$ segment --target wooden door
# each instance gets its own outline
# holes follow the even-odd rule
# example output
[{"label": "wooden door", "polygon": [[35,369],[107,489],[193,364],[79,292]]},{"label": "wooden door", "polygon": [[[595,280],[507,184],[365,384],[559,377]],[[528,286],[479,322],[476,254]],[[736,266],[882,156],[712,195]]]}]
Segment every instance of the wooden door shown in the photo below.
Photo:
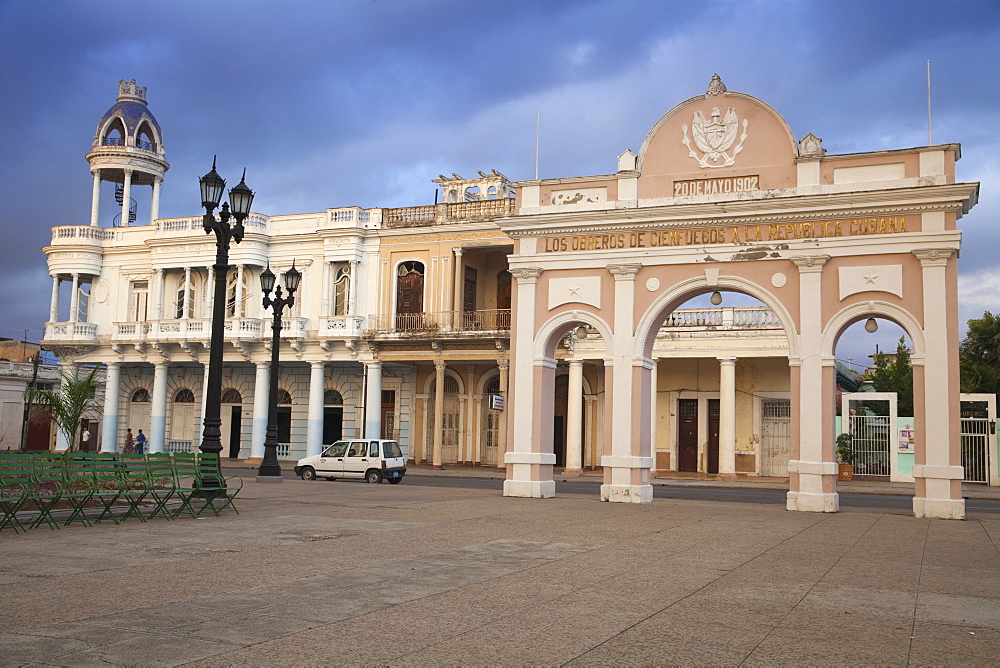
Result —
[{"label": "wooden door", "polygon": [[709,399],[708,404],[708,421],[707,464],[707,472],[713,474],[719,473],[719,432],[720,404],[718,399]]},{"label": "wooden door", "polygon": [[684,472],[696,472],[698,468],[698,399],[679,399],[678,404],[678,470]]},{"label": "wooden door", "polygon": [[406,330],[418,329],[422,318],[424,282],[423,267],[422,263],[413,262],[401,264],[398,271],[397,284],[396,328]]},{"label": "wooden door", "polygon": [[497,284],[496,307],[498,311],[497,318],[497,324],[499,329],[509,329],[511,319],[510,315],[511,303],[511,275],[509,271],[503,270],[497,274]]}]

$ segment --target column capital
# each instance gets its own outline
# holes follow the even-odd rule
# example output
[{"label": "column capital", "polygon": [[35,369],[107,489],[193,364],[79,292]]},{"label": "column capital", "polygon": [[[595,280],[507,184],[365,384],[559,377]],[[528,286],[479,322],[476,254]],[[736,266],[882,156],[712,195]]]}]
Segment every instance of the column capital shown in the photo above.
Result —
[{"label": "column capital", "polygon": [[499,369],[504,371],[509,370],[509,359],[503,358],[497,361],[498,370]]},{"label": "column capital", "polygon": [[461,257],[464,253],[464,249],[460,247],[454,247],[452,250],[457,257]]},{"label": "column capital", "polygon": [[949,248],[940,248],[936,249],[922,249],[912,250],[911,253],[919,259],[922,267],[945,266],[955,252],[955,249]]},{"label": "column capital", "polygon": [[584,360],[581,358],[570,358],[566,360],[569,366],[577,366],[582,367]]},{"label": "column capital", "polygon": [[374,360],[364,360],[362,363],[367,367],[372,367],[380,369],[382,365],[381,360],[376,359]]},{"label": "column capital", "polygon": [[611,264],[607,265],[607,269],[613,274],[616,281],[621,280],[634,281],[635,276],[642,267],[642,265],[637,263],[632,264]]},{"label": "column capital", "polygon": [[434,364],[436,371],[443,371],[447,366],[446,362],[443,360],[436,360],[435,359]]},{"label": "column capital", "polygon": [[311,368],[313,369],[320,368],[324,368],[325,366],[325,362],[323,361],[310,361],[309,363]]},{"label": "column capital", "polygon": [[544,269],[537,267],[527,267],[525,268],[519,268],[511,269],[510,272],[514,278],[516,278],[519,284],[532,284],[536,283],[538,278]]},{"label": "column capital", "polygon": [[722,366],[733,365],[736,363],[738,358],[734,357],[718,357],[716,358]]},{"label": "column capital", "polygon": [[817,273],[821,272],[824,265],[830,259],[830,255],[807,255],[805,256],[797,256],[789,258],[799,269],[800,274],[809,273]]}]

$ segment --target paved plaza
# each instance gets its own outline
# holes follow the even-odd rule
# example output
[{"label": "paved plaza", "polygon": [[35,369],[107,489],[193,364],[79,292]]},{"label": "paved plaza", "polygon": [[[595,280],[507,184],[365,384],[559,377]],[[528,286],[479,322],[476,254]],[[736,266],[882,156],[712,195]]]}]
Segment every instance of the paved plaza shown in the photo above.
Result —
[{"label": "paved plaza", "polygon": [[660,499],[644,505],[600,503],[596,494],[564,494],[548,500],[505,498],[493,490],[322,481],[255,484],[251,477],[237,499],[240,515],[66,527],[0,535],[3,634],[0,638],[0,665],[320,665],[339,664],[560,665],[709,664],[732,665],[996,665],[1000,656],[1000,520],[942,521],[871,512],[791,513],[776,505]]}]

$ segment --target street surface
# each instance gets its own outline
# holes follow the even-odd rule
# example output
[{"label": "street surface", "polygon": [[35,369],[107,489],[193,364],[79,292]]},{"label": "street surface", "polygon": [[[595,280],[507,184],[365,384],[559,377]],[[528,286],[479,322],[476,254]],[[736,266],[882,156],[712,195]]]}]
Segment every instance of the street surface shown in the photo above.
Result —
[{"label": "street surface", "polygon": [[397,485],[286,479],[282,484],[257,484],[252,470],[240,470],[247,483],[237,499],[238,515],[73,527],[0,535],[0,585],[3,589],[0,665],[205,665],[482,664],[993,665],[1000,654],[1000,521],[994,501],[981,500],[968,521],[920,520],[908,515],[910,498],[844,494],[841,514],[785,512],[781,490],[657,485],[652,504],[602,504],[594,480],[558,482],[556,499],[502,498],[499,480],[412,476]]}]

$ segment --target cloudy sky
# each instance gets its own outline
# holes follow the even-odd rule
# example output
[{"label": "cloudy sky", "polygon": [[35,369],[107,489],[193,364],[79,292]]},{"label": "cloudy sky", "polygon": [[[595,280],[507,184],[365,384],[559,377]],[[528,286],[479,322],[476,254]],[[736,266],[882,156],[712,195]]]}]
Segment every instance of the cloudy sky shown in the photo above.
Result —
[{"label": "cloudy sky", "polygon": [[[233,185],[246,166],[248,183],[257,193],[254,209],[266,214],[321,211],[336,206],[390,207],[432,203],[436,174],[495,169],[516,180],[535,177],[535,111],[541,112],[539,175],[543,178],[614,172],[616,156],[628,147],[636,152],[650,127],[673,105],[703,91],[716,71],[730,89],[760,97],[785,117],[797,138],[813,131],[831,153],[903,148],[927,144],[926,60],[932,61],[933,142],[963,144],[957,179],[983,182],[979,206],[959,223],[965,234],[960,262],[962,320],[1000,309],[998,178],[1000,174],[1000,4],[997,0],[933,2],[923,0],[751,1],[596,0],[481,2],[470,0],[169,0],[0,0],[0,86],[7,92],[0,110],[0,237],[0,336],[37,340],[47,316],[51,284],[40,248],[48,242],[52,225],[88,225],[92,182],[85,159],[101,115],[114,103],[120,78],[146,86],[149,108],[163,127],[169,170],[162,192],[161,218],[199,215],[198,180],[218,153],[219,170]],[[899,330],[884,326],[874,338],[852,329],[838,350],[838,357],[864,358],[876,342],[892,347]]]}]

